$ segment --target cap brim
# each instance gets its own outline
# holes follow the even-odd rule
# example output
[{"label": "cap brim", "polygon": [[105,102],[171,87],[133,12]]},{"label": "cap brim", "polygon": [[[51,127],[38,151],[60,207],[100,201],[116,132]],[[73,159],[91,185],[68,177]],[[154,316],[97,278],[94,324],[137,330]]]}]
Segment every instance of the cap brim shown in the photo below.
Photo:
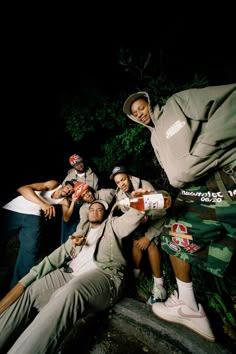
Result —
[{"label": "cap brim", "polygon": [[121,167],[119,168],[121,169],[117,170],[110,175],[109,179],[113,180],[114,176],[117,174],[123,173],[128,174],[129,174],[126,168],[125,167]]},{"label": "cap brim", "polygon": [[98,203],[103,205],[105,210],[108,210],[109,206],[107,202],[103,200],[99,199],[95,199],[91,204],[91,205],[95,203]]},{"label": "cap brim", "polygon": [[138,92],[136,93],[135,93],[129,96],[126,100],[123,106],[123,112],[128,115],[132,114],[131,113],[131,107],[132,103],[138,99],[138,98],[142,97],[146,97],[146,93],[144,92]]}]

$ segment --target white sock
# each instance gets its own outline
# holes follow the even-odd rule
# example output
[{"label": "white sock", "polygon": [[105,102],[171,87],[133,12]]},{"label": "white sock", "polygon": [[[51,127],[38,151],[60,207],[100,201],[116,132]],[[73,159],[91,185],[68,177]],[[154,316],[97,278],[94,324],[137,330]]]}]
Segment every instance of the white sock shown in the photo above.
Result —
[{"label": "white sock", "polygon": [[135,268],[133,270],[134,278],[138,278],[140,274],[140,271],[142,270]]},{"label": "white sock", "polygon": [[158,278],[154,276],[153,277],[154,281],[154,285],[158,286],[159,285],[163,286],[164,283],[163,278],[163,277]]},{"label": "white sock", "polygon": [[192,282],[187,283],[180,280],[176,278],[177,283],[178,287],[179,299],[183,301],[189,307],[196,311],[198,310],[198,308],[195,297],[193,289],[193,285]]}]

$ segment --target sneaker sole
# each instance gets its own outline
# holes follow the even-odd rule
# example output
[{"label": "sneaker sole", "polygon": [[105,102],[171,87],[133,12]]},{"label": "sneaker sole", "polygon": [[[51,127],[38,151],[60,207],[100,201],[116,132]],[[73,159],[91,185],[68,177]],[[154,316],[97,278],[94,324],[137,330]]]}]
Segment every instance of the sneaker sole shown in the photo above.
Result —
[{"label": "sneaker sole", "polygon": [[174,316],[170,316],[166,314],[160,314],[155,313],[154,309],[152,306],[152,310],[155,315],[160,318],[166,321],[179,324],[184,326],[189,329],[190,329],[194,332],[200,335],[206,339],[211,342],[215,342],[215,337],[209,336],[204,332],[202,332],[195,328],[191,327],[189,322],[183,318],[178,319],[178,317]]}]

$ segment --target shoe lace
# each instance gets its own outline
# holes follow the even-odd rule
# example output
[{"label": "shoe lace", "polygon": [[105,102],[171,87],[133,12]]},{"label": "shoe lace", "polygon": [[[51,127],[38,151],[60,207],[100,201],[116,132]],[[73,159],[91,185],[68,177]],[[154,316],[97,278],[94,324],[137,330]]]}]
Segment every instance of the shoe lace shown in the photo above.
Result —
[{"label": "shoe lace", "polygon": [[152,293],[153,297],[153,298],[158,299],[164,300],[166,296],[166,292],[164,288],[162,286],[156,287],[158,286],[154,286],[153,289]]},{"label": "shoe lace", "polygon": [[178,299],[178,295],[176,291],[174,291],[174,293],[167,299],[165,303],[167,307],[168,306],[178,305],[180,304],[180,300]]}]

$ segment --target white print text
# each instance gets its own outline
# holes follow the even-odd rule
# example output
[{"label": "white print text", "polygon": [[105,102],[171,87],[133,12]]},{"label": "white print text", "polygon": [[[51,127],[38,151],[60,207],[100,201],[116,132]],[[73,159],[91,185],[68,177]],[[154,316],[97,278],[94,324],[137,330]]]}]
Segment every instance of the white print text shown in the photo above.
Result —
[{"label": "white print text", "polygon": [[[222,202],[223,198],[223,196],[222,192],[211,192],[209,191],[204,193],[200,192],[196,192],[190,191],[181,190],[181,194],[183,195],[197,197],[201,198],[201,201],[208,202],[218,203]],[[236,189],[232,190],[228,190],[228,193],[230,197],[236,196]]]}]

